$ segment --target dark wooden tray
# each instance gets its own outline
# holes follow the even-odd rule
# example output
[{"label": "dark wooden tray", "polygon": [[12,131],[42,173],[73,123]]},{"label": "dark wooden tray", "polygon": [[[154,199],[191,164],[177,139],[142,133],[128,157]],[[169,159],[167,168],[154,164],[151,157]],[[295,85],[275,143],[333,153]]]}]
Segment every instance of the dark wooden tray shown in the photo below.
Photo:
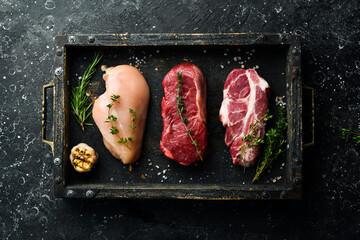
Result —
[{"label": "dark wooden tray", "polygon": [[[54,77],[52,84],[44,86],[44,96],[47,88],[54,85],[53,96],[49,96],[48,100],[53,102],[53,114],[43,99],[44,111],[49,110],[48,114],[43,114],[43,134],[50,138],[53,134],[53,141],[44,141],[52,146],[54,158],[53,172],[55,196],[67,198],[169,198],[196,199],[296,199],[301,197],[302,135],[302,83],[300,75],[300,36],[288,34],[252,34],[234,33],[232,34],[126,34],[70,35],[57,36],[55,40]],[[141,158],[134,164],[132,172],[118,160],[112,157],[103,144],[101,134],[95,125],[88,127],[83,133],[71,113],[69,102],[71,87],[77,84],[79,78],[92,60],[95,51],[101,51],[104,56],[91,81],[97,95],[103,94],[105,88],[100,65],[114,66],[121,64],[137,65],[147,80],[151,91],[151,96]],[[247,168],[244,172],[242,167],[233,165],[227,148],[224,142],[225,129],[221,125],[218,115],[222,99],[222,89],[227,76],[232,69],[243,67],[248,68],[256,68],[259,74],[267,80],[271,86],[270,111],[276,114],[275,96],[286,96],[287,110],[289,126],[287,134],[288,144],[286,154],[275,162],[271,170],[264,173],[257,184],[250,183],[256,167]],[[164,94],[161,83],[166,73],[174,66],[185,61],[190,61],[199,66],[207,77],[208,87],[208,98],[207,105],[210,154],[203,162],[187,167],[181,165],[163,156],[159,146],[162,131],[161,100]],[[99,154],[100,158],[96,169],[89,173],[80,174],[74,171],[69,160],[69,152],[72,147],[82,141],[93,147]],[[53,129],[45,126],[45,115],[52,119]],[[271,127],[276,120],[276,116],[266,126]],[[274,185],[273,181],[275,177],[281,177]],[[242,59],[235,62],[234,56]],[[51,134],[45,134],[47,129]]]}]

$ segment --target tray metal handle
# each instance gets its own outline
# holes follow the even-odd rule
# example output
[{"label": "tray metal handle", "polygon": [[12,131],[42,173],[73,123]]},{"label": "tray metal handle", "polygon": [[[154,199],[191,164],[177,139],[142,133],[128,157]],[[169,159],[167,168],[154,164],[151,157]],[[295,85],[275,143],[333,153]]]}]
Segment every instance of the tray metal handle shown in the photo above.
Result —
[{"label": "tray metal handle", "polygon": [[315,111],[314,94],[314,87],[310,87],[310,86],[303,85],[303,89],[305,89],[309,91],[311,91],[311,125],[311,130],[312,134],[311,138],[312,140],[310,142],[306,143],[304,143],[304,148],[307,148],[315,145]]},{"label": "tray metal handle", "polygon": [[54,155],[54,142],[45,139],[45,109],[46,93],[46,89],[55,86],[54,81],[53,81],[48,84],[44,85],[43,86],[43,93],[42,110],[42,142],[47,144],[50,145],[51,149]]}]

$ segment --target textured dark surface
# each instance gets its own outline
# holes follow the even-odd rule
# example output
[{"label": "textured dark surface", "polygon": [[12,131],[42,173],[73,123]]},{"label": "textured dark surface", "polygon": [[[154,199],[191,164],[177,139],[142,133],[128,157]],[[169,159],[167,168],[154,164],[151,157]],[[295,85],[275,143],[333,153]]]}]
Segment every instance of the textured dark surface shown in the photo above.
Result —
[{"label": "textured dark surface", "polygon": [[[359,146],[339,141],[337,136],[341,127],[351,125],[359,129],[360,106],[359,101],[360,56],[359,1],[240,1],[178,1],[171,3],[167,1],[98,1],[93,3],[82,1],[14,1],[0,0],[0,87],[1,91],[0,132],[0,237],[4,239],[23,239],[25,235],[35,239],[70,239],[74,238],[93,239],[228,239],[358,239],[360,232],[359,172],[360,168]],[[316,115],[316,146],[304,153],[304,188],[302,200],[285,202],[230,201],[130,200],[68,200],[54,199],[51,188],[53,160],[49,146],[41,143],[41,87],[52,79],[53,39],[56,34],[74,33],[175,32],[186,33],[215,32],[285,32],[302,34],[302,71],[304,82],[315,87]]]}]

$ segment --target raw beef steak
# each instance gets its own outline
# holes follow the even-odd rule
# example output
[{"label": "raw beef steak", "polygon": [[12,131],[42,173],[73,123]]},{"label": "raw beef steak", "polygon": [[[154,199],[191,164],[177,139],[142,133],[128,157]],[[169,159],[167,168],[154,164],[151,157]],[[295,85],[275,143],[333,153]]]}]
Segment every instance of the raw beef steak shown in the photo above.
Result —
[{"label": "raw beef steak", "polygon": [[259,136],[262,140],[265,133],[265,121],[263,121],[263,117],[267,110],[268,106],[268,100],[270,93],[270,88],[268,83],[258,75],[256,71],[252,69],[234,69],[228,76],[225,83],[223,93],[223,100],[220,111],[220,120],[226,129],[225,140],[226,145],[230,148],[230,153],[234,164],[239,164],[245,167],[253,165],[261,149],[260,144],[253,146],[249,146],[250,141],[246,141],[245,137],[253,133],[255,137]]},{"label": "raw beef steak", "polygon": [[[169,71],[165,77],[162,83],[165,95],[162,100],[161,107],[162,107],[163,127],[162,138],[160,143],[160,147],[165,156],[178,162],[183,165],[189,165],[195,162],[203,159],[207,151],[208,137],[208,133],[206,127],[206,119],[207,115],[206,108],[207,88],[205,76],[197,66],[191,63],[186,62],[176,66]],[[182,75],[182,85],[180,89],[180,93],[182,97],[184,111],[182,114],[183,118],[186,118],[186,125],[182,120],[179,114],[177,95],[178,73]],[[187,130],[191,131],[190,136]],[[192,140],[196,141],[195,145]]]}]

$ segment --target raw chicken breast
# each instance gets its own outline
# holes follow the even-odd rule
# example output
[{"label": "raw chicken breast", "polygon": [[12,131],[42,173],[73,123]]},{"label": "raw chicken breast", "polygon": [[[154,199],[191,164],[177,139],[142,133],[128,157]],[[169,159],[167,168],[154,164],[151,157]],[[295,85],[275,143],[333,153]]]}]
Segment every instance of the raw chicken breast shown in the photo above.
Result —
[{"label": "raw chicken breast", "polygon": [[[106,91],[95,101],[92,112],[93,118],[103,137],[104,144],[114,157],[121,160],[125,164],[129,164],[134,162],[140,157],[143,137],[145,126],[150,94],[148,85],[145,79],[137,68],[127,65],[120,65],[115,67],[106,68],[106,66],[102,66],[102,70],[105,71],[103,78],[106,84]],[[122,144],[118,143],[119,137],[126,138],[131,137],[131,131],[129,126],[132,126],[132,120],[133,114],[129,112],[130,108],[137,112],[138,116],[135,118],[134,125],[136,128],[132,132],[133,142],[128,141],[128,145],[131,149],[128,148]],[[116,121],[112,122],[113,126],[116,126],[119,131],[118,136],[111,134],[111,128],[112,126],[110,122],[106,122],[109,115],[109,111],[108,104],[114,104],[110,109],[110,115],[117,117]],[[118,99],[119,103],[112,101],[110,97],[114,95],[121,95]]]}]

